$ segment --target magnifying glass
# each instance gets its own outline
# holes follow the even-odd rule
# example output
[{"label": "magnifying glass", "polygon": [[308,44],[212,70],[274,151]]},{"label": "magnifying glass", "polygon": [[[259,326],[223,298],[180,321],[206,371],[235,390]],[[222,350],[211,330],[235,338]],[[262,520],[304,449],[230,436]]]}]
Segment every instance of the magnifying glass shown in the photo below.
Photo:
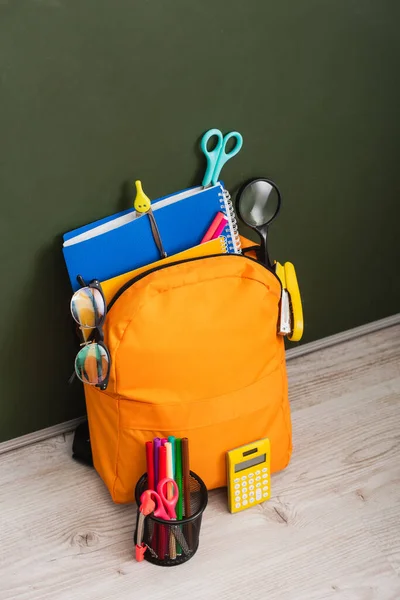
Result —
[{"label": "magnifying glass", "polygon": [[260,245],[259,260],[271,270],[273,266],[269,257],[267,240],[268,236],[268,227],[278,214],[281,206],[281,195],[278,188],[275,183],[265,178],[251,179],[243,185],[237,193],[236,204],[237,213],[242,221],[252,229],[257,232],[260,237]]}]

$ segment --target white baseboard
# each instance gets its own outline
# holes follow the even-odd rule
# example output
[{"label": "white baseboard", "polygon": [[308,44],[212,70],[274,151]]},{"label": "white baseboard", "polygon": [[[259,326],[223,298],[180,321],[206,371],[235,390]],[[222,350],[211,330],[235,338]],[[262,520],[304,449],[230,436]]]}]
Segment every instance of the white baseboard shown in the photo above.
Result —
[{"label": "white baseboard", "polygon": [[74,419],[51,426],[47,428],[43,429],[0,443],[0,455],[7,452],[26,446],[73,431],[79,424],[85,421],[85,417],[80,417],[75,419]]},{"label": "white baseboard", "polygon": [[[313,352],[318,351],[343,342],[389,327],[400,324],[400,312],[398,314],[376,321],[306,344],[287,350],[286,355],[287,361]],[[4,453],[63,434],[71,432],[81,423],[85,420],[85,416],[68,421],[0,443],[0,454]]]},{"label": "white baseboard", "polygon": [[379,330],[400,324],[400,313],[394,315],[342,332],[323,338],[319,340],[302,345],[296,348],[291,348],[287,350],[286,355],[287,360],[294,358],[333,346],[361,336],[369,334]]}]

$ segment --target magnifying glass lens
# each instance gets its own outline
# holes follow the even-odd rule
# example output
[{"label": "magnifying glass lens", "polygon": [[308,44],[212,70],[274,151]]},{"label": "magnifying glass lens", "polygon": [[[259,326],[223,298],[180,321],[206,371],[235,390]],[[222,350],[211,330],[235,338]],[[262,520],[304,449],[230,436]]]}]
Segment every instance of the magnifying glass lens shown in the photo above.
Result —
[{"label": "magnifying glass lens", "polygon": [[267,181],[263,180],[259,180],[248,184],[243,190],[240,197],[240,214],[242,218],[248,225],[257,227],[271,222],[279,210],[280,199],[277,189]]}]

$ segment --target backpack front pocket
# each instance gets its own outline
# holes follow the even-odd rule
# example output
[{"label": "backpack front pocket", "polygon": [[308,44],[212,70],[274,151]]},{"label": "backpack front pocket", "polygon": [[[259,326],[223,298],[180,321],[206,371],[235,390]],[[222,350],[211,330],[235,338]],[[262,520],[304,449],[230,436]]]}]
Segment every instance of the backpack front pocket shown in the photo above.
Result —
[{"label": "backpack front pocket", "polygon": [[279,283],[271,273],[254,261],[236,256],[221,256],[176,265],[149,274],[126,289],[109,312],[106,330],[106,337],[112,356],[112,367],[109,386],[121,397],[153,404],[202,399],[219,396],[249,386],[274,368],[276,357],[276,330],[280,293]]}]

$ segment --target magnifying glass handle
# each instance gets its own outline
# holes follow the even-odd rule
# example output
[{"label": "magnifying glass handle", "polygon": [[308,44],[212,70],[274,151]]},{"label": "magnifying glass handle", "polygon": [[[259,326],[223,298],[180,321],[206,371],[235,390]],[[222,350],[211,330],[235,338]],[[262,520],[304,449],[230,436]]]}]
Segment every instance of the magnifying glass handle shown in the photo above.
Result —
[{"label": "magnifying glass handle", "polygon": [[260,246],[258,250],[258,260],[266,266],[272,270],[272,263],[271,263],[268,251],[268,245],[267,241],[268,233],[267,226],[262,227],[258,227],[257,230],[260,236]]}]

